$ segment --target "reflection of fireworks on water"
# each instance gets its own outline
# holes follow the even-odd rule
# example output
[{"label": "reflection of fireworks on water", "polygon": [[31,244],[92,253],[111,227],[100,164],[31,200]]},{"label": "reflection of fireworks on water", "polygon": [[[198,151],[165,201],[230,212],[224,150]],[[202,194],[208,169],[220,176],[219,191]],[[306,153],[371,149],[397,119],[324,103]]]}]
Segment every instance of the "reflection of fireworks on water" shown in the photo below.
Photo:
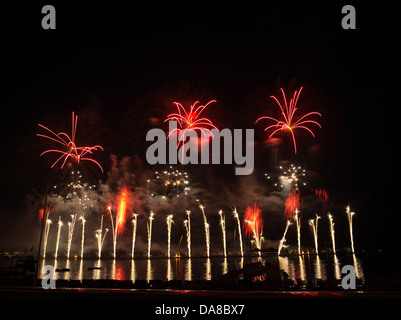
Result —
[{"label": "reflection of fireworks on water", "polygon": [[265,175],[266,179],[272,182],[275,187],[278,187],[284,190],[289,190],[290,188],[294,188],[299,191],[299,186],[306,186],[306,180],[305,182],[306,174],[306,170],[299,166],[295,166],[293,163],[289,166],[279,166],[279,172],[272,174],[266,173]]},{"label": "reflection of fireworks on water", "polygon": [[242,235],[241,228],[240,219],[237,211],[236,208],[234,208],[233,213],[235,220],[236,218],[237,223],[239,239],[240,247],[241,257],[244,254],[243,249]]},{"label": "reflection of fireworks on water", "polygon": [[315,251],[316,255],[317,254],[319,253],[318,248],[318,221],[320,218],[320,216],[318,216],[317,213],[315,219],[310,219],[309,222],[310,226],[311,226],[314,237]]},{"label": "reflection of fireworks on water", "polygon": [[311,119],[310,117],[315,115],[321,117],[321,114],[317,112],[311,112],[304,114],[300,114],[296,115],[298,99],[303,88],[301,87],[299,91],[295,91],[293,96],[290,100],[288,105],[287,99],[283,89],[281,87],[281,91],[283,96],[283,106],[275,96],[271,96],[275,101],[278,105],[281,111],[280,118],[276,118],[267,116],[262,116],[255,121],[257,122],[264,119],[272,121],[275,123],[268,126],[263,130],[268,131],[273,131],[268,137],[269,139],[281,131],[288,130],[291,134],[293,142],[294,149],[295,155],[297,152],[297,147],[296,140],[294,132],[295,129],[303,129],[307,131],[315,138],[314,132],[307,126],[312,124],[317,126],[321,129],[321,125],[316,121]]},{"label": "reflection of fireworks on water", "polygon": [[184,225],[186,229],[187,240],[188,256],[190,259],[191,257],[191,225],[190,216],[190,212],[188,209],[186,212],[187,216],[188,216],[186,220],[184,220]]},{"label": "reflection of fireworks on water", "polygon": [[223,250],[224,256],[225,257],[227,256],[226,247],[226,232],[225,217],[222,210],[221,209],[218,213],[220,217],[220,223],[222,231],[223,246]]},{"label": "reflection of fireworks on water", "polygon": [[48,135],[44,134],[37,134],[37,136],[45,138],[53,142],[56,142],[57,148],[53,149],[49,149],[43,152],[41,156],[45,154],[51,153],[55,153],[59,156],[56,161],[52,164],[51,168],[53,168],[56,164],[62,160],[61,168],[62,170],[66,163],[69,158],[73,159],[78,165],[82,161],[89,161],[95,163],[101,170],[103,173],[103,169],[99,163],[91,157],[94,151],[100,150],[103,151],[102,147],[98,145],[90,147],[88,146],[78,147],[76,144],[75,138],[77,126],[78,116],[75,116],[73,111],[72,116],[72,132],[71,136],[64,132],[56,133],[44,126],[38,123],[38,126],[46,130]]},{"label": "reflection of fireworks on water", "polygon": [[169,198],[174,196],[179,197],[183,194],[188,195],[190,191],[190,184],[189,177],[187,172],[182,172],[177,169],[175,169],[171,166],[169,166],[168,170],[161,171],[155,171],[153,179],[147,179],[148,187],[151,193],[151,196],[156,196],[160,195],[164,198]]},{"label": "reflection of fireworks on water", "polygon": [[254,206],[248,205],[245,211],[244,218],[245,236],[253,238],[255,245],[259,252],[259,255],[261,255],[261,244],[263,228],[262,214],[262,210],[260,202],[255,201]]},{"label": "reflection of fireworks on water", "polygon": [[169,259],[171,256],[171,229],[172,223],[174,223],[172,219],[173,219],[173,215],[171,214],[169,215],[168,215],[166,219],[167,227],[167,236],[168,248],[167,255]]}]

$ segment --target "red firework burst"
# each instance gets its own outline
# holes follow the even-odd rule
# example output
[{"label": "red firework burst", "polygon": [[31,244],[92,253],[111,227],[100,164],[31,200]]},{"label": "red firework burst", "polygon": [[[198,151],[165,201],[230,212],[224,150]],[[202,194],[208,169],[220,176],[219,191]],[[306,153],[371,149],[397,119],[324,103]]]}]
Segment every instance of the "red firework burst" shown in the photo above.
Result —
[{"label": "red firework burst", "polygon": [[288,196],[285,202],[285,209],[284,214],[287,220],[291,219],[294,217],[295,213],[295,209],[299,209],[300,203],[300,193],[294,188],[290,194]]},{"label": "red firework burst", "polygon": [[327,191],[324,189],[312,189],[315,193],[315,194],[322,203],[323,209],[325,212],[325,208],[327,201],[328,203],[329,197]]},{"label": "red firework burst", "polygon": [[[207,103],[208,104],[196,106],[200,103],[197,101],[190,106],[189,110],[186,110],[183,105],[177,102],[173,102],[177,109],[177,112],[169,114],[164,122],[172,121],[176,121],[178,124],[178,128],[173,130],[169,133],[167,138],[174,133],[178,135],[181,133],[184,137],[187,130],[191,129],[200,131],[204,137],[208,137],[209,130],[214,129],[218,130],[218,129],[209,118],[203,117],[199,117],[206,107],[208,107],[212,103],[216,102],[216,100],[212,100]],[[179,145],[178,143],[177,149]]]},{"label": "red firework burst", "polygon": [[37,125],[47,131],[52,135],[41,134],[37,134],[37,136],[45,138],[57,143],[59,149],[49,149],[41,153],[40,157],[41,156],[48,153],[55,153],[60,155],[56,161],[52,164],[51,169],[58,163],[62,160],[61,168],[62,170],[66,163],[69,158],[74,159],[78,165],[82,161],[89,161],[95,163],[101,170],[103,172],[102,166],[95,160],[90,157],[93,153],[93,151],[99,150],[103,151],[103,148],[99,145],[89,147],[89,146],[78,147],[76,144],[75,139],[78,117],[74,115],[74,112],[72,112],[72,131],[71,138],[67,133],[63,132],[56,133],[51,130],[42,124]]},{"label": "red firework burst", "polygon": [[255,201],[252,207],[250,204],[246,209],[244,215],[244,230],[245,236],[249,237],[253,236],[255,240],[259,240],[263,230],[262,209],[262,207],[260,203],[256,201]]},{"label": "red firework burst", "polygon": [[307,126],[310,125],[316,125],[321,129],[321,125],[316,121],[309,117],[318,116],[322,117],[320,113],[315,111],[304,114],[296,114],[297,109],[297,103],[301,92],[303,88],[301,87],[299,91],[295,91],[293,96],[288,103],[284,90],[282,88],[280,89],[282,93],[283,97],[283,104],[274,96],[269,97],[274,99],[280,108],[281,112],[281,118],[276,118],[267,116],[263,116],[257,119],[255,123],[263,119],[271,120],[275,123],[268,126],[263,130],[268,131],[272,130],[268,138],[272,138],[277,133],[284,130],[288,130],[291,134],[293,142],[295,155],[297,153],[297,149],[296,140],[294,132],[295,129],[303,129],[307,131],[315,138],[314,132]]}]

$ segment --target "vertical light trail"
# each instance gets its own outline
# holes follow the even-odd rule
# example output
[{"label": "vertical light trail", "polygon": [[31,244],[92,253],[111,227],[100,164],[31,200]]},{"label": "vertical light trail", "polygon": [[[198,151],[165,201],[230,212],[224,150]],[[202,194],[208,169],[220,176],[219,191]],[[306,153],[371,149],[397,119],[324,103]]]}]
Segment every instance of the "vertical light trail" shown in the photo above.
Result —
[{"label": "vertical light trail", "polygon": [[63,224],[61,220],[61,216],[59,216],[58,223],[58,229],[56,243],[55,255],[55,259],[57,259],[58,253],[59,243],[61,231],[61,228]]},{"label": "vertical light trail", "polygon": [[243,256],[244,255],[243,248],[242,236],[240,220],[238,213],[235,207],[233,212],[234,216],[235,220],[236,218],[237,224],[239,237],[240,247],[241,256]]},{"label": "vertical light trail", "polygon": [[148,252],[147,254],[149,260],[151,256],[151,250],[152,232],[152,225],[154,218],[153,219],[154,214],[153,211],[151,211],[149,216],[149,220],[147,224],[148,243]]},{"label": "vertical light trail", "polygon": [[170,258],[171,256],[171,228],[173,221],[173,215],[171,214],[169,215],[168,215],[166,219],[167,227],[167,240],[168,246],[167,257]]},{"label": "vertical light trail", "polygon": [[225,221],[225,217],[222,210],[221,209],[218,213],[220,217],[220,223],[222,231],[223,248],[224,252],[224,257],[227,257],[226,246],[226,230]]}]

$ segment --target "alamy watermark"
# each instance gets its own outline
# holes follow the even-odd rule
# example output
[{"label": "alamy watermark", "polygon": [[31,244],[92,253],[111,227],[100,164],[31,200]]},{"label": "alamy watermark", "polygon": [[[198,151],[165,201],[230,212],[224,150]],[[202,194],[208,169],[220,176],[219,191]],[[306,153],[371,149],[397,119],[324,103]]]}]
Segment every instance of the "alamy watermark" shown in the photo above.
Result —
[{"label": "alamy watermark", "polygon": [[54,266],[50,265],[45,265],[42,269],[42,274],[44,274],[44,277],[43,277],[41,282],[42,288],[46,290],[49,289],[56,289],[56,282],[54,274],[55,272]]},{"label": "alamy watermark", "polygon": [[[177,121],[169,121],[169,134],[166,138],[166,134],[162,129],[156,128],[149,130],[146,136],[146,141],[153,141],[146,151],[146,159],[149,164],[176,164],[179,162],[184,165],[187,164],[221,164],[221,157],[224,164],[236,164],[235,175],[250,175],[254,169],[254,129],[245,129],[245,137],[243,137],[243,129],[234,129],[233,132],[229,129],[224,129],[220,131],[216,129],[202,129],[199,136],[197,131],[192,129],[183,130],[177,133]],[[178,134],[171,134],[173,132]],[[223,146],[221,143],[223,139]]]}]

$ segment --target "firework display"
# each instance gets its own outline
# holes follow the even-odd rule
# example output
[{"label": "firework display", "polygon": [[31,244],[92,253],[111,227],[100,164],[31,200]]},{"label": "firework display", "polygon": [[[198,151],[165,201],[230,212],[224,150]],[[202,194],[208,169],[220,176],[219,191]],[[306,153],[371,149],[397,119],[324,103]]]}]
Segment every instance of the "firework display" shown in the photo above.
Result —
[{"label": "firework display", "polygon": [[[304,198],[300,195],[307,183],[306,170],[300,165],[296,165],[287,161],[282,161],[273,174],[265,174],[266,178],[283,191],[284,201],[284,215],[286,223],[283,235],[278,243],[277,254],[282,255],[282,249],[291,246],[286,237],[293,222],[295,223],[297,235],[297,251],[300,256],[304,251],[301,246],[301,207]],[[70,220],[68,224],[67,249],[66,258],[70,257],[75,224],[78,218],[82,224],[80,258],[84,259],[85,229],[91,213],[96,211],[93,204],[99,193],[94,185],[83,183],[80,171],[71,170],[70,183],[54,185],[50,206],[57,197],[67,203],[76,203],[77,207],[71,206]],[[281,112],[278,117],[262,116],[256,122],[267,120],[275,122],[265,128],[271,138],[281,131],[290,131],[295,154],[297,151],[296,137],[294,132],[298,129],[306,130],[314,137],[313,127],[322,127],[314,118],[322,116],[317,112],[302,113],[298,103],[302,87],[289,98],[281,88],[282,102],[274,96],[270,96],[278,105]],[[78,117],[73,112],[71,136],[64,132],[55,133],[47,127],[38,124],[47,134],[36,134],[59,147],[46,150],[40,156],[53,153],[59,155],[50,168],[59,164],[62,170],[71,159],[77,165],[83,160],[94,163],[104,172],[99,163],[92,158],[94,151],[104,150],[101,146],[85,147],[77,147],[76,138]],[[148,199],[166,199],[181,198],[173,201],[192,201],[191,197],[179,197],[188,195],[191,190],[188,172],[169,165],[166,170],[154,171],[152,177],[146,179],[146,189],[152,197]],[[253,205],[248,205],[244,211],[242,227],[240,215],[234,206],[233,213],[234,224],[238,234],[240,256],[245,256],[243,235],[250,240],[260,257],[263,252],[263,229],[262,204],[256,200]],[[199,130],[205,138],[210,129],[217,129],[212,120],[201,115],[207,107],[216,101],[212,100],[201,106],[198,101],[194,103],[187,109],[180,103],[174,102],[177,112],[168,115],[164,121],[177,121],[178,129],[169,133],[168,139],[175,135],[183,135],[189,129]],[[117,239],[123,235],[129,209],[128,200],[131,194],[129,187],[120,188],[118,197],[116,192],[107,207],[112,233],[112,257],[117,259]],[[191,218],[203,221],[206,248],[204,254],[208,258],[212,256],[211,229],[205,211],[205,206],[196,199],[202,216],[191,216],[191,210],[186,210],[185,217],[181,217],[186,236],[188,258],[192,257],[191,228]],[[221,243],[223,250],[222,257],[230,256],[230,243],[226,241],[229,234],[227,228],[232,225],[227,223],[223,210],[219,210],[218,215],[222,238],[214,242]],[[102,250],[109,228],[104,228],[103,213],[100,217],[100,228],[95,230],[95,238],[97,242],[97,257],[102,259]],[[154,217],[152,202],[149,202],[150,212],[146,225],[147,237],[147,258],[151,259],[152,236]],[[131,258],[135,259],[135,247],[138,232],[142,232],[137,213],[132,213],[132,231]],[[171,258],[173,214],[167,214],[166,219],[167,231],[167,258]],[[317,215],[308,221],[313,233],[315,251],[318,255],[318,221],[321,217]],[[43,259],[45,256],[49,237],[51,221],[48,217],[49,208],[46,213],[44,225],[44,244]],[[326,190],[309,188],[322,204],[324,212],[328,201],[328,194]],[[354,252],[352,216],[354,215],[348,206],[346,210],[349,228],[352,252]],[[61,228],[63,224],[59,215],[54,257],[59,257],[59,251]],[[336,254],[333,216],[328,214],[333,253]],[[177,148],[185,142],[179,141]]]}]

